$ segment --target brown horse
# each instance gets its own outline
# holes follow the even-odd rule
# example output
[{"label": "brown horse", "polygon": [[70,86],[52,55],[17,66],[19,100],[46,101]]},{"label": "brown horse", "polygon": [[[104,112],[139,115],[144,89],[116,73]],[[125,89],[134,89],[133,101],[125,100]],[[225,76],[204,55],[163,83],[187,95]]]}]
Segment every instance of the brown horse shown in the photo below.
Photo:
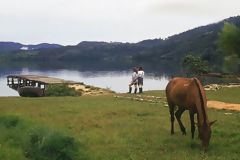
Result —
[{"label": "brown horse", "polygon": [[191,126],[192,140],[194,137],[195,127],[194,118],[194,114],[197,113],[197,118],[198,122],[197,124],[198,128],[199,136],[202,142],[202,146],[206,152],[209,145],[209,143],[211,136],[211,125],[216,121],[210,122],[209,122],[206,109],[207,109],[206,100],[206,95],[202,86],[200,82],[197,78],[173,78],[168,84],[166,88],[166,95],[169,107],[171,118],[171,134],[174,134],[174,112],[175,106],[179,106],[176,112],[175,113],[176,118],[179,124],[181,130],[184,135],[186,134],[186,130],[181,121],[181,117],[182,113],[186,110],[190,110],[189,111]]}]

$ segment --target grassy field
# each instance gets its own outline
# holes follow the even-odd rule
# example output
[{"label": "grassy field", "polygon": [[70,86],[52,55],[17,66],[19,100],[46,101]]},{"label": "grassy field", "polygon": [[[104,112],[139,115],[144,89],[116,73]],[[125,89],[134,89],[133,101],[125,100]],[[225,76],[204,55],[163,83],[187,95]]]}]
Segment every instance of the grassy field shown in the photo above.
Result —
[{"label": "grassy field", "polygon": [[209,100],[215,100],[231,103],[236,103],[240,104],[240,88],[230,88],[232,89],[226,88],[222,88],[216,91],[207,91],[207,96]]},{"label": "grassy field", "polygon": [[[240,155],[240,113],[232,111],[208,109],[210,120],[217,120],[212,129],[213,132],[208,153],[202,153],[200,146],[200,141],[196,138],[191,141],[190,134],[190,125],[188,112],[184,113],[182,118],[187,130],[187,136],[181,135],[178,125],[175,125],[176,131],[175,135],[170,135],[170,118],[168,108],[161,103],[154,103],[134,101],[123,99],[117,99],[110,95],[108,96],[93,96],[71,97],[22,98],[18,97],[0,97],[0,159],[9,160],[13,160],[42,159],[28,156],[29,148],[29,142],[32,142],[31,135],[35,133],[39,134],[43,132],[43,137],[41,142],[48,138],[50,132],[64,140],[71,138],[78,143],[78,156],[73,156],[69,158],[62,158],[64,160],[73,159],[108,160],[149,160],[170,159],[174,160],[185,159],[193,160],[204,159],[214,160],[231,159],[239,159]],[[215,100],[220,100],[229,102],[240,103],[239,97],[240,87],[234,90],[230,89],[207,92],[208,99]],[[143,93],[146,95],[165,96],[163,91],[152,91]],[[37,153],[41,149],[31,150],[31,153]],[[50,143],[55,145],[58,141],[56,140]],[[74,149],[72,143],[68,150]],[[75,152],[69,152],[66,154],[75,154]],[[30,149],[37,145],[30,145]],[[49,158],[53,160],[61,158]]]}]

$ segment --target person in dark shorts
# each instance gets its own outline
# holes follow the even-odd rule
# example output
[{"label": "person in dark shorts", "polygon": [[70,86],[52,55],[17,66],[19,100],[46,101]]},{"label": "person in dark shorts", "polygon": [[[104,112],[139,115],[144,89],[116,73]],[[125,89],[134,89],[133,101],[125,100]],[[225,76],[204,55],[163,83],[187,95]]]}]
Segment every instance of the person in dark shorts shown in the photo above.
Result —
[{"label": "person in dark shorts", "polygon": [[142,67],[139,67],[138,72],[138,81],[139,93],[142,93],[143,91],[143,81],[144,75],[144,71]]},{"label": "person in dark shorts", "polygon": [[138,78],[138,69],[135,67],[133,68],[132,79],[129,85],[129,92],[127,93],[131,93],[132,91],[132,86],[134,86],[134,91],[135,95],[137,92]]}]

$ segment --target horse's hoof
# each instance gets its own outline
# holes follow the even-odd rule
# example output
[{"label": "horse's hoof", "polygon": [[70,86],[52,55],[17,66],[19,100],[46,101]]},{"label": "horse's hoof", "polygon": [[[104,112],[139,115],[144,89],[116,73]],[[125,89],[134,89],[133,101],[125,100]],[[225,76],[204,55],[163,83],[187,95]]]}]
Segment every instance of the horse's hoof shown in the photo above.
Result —
[{"label": "horse's hoof", "polygon": [[186,130],[183,126],[181,129],[182,135],[186,135]]}]

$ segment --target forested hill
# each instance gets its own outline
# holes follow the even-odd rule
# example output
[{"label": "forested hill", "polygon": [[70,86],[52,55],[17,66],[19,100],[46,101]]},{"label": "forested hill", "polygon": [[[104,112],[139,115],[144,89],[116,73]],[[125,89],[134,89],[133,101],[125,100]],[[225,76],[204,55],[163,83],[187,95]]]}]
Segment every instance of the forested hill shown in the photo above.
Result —
[{"label": "forested hill", "polygon": [[148,59],[157,60],[166,58],[169,59],[174,59],[178,60],[184,56],[185,55],[190,53],[192,54],[196,54],[200,55],[207,60],[211,60],[216,57],[214,56],[221,56],[218,52],[217,44],[219,36],[219,33],[222,29],[225,22],[231,23],[240,26],[240,16],[236,16],[238,17],[232,17],[219,22],[196,28],[176,35],[169,37],[163,41],[160,45],[154,47],[148,51],[141,54],[138,58],[138,60],[144,59]]},{"label": "forested hill", "polygon": [[[240,26],[240,16],[232,17],[216,23],[203,26],[172,36],[166,39],[160,39],[146,40],[136,43],[107,42],[91,42],[85,41],[73,46],[67,46],[47,48],[38,48],[30,50],[19,50],[9,51],[7,58],[4,53],[0,55],[5,61],[9,60],[28,61],[35,62],[44,60],[45,62],[50,61],[52,66],[55,62],[68,63],[76,63],[80,65],[84,64],[87,65],[112,67],[121,66],[143,65],[147,67],[156,68],[166,67],[166,63],[170,62],[179,63],[186,54],[194,54],[199,55],[211,65],[215,67],[222,62],[223,56],[218,49],[217,44],[219,33],[223,27],[225,21],[239,26]],[[0,47],[1,49],[1,42]]]}]

